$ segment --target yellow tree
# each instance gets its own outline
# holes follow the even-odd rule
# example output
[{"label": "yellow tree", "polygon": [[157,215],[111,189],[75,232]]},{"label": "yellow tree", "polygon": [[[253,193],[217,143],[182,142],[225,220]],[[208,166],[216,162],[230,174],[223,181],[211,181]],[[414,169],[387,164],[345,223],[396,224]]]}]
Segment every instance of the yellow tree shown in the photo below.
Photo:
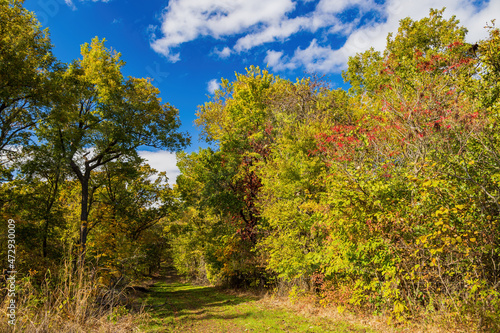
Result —
[{"label": "yellow tree", "polygon": [[7,170],[5,163],[17,151],[12,147],[26,144],[30,136],[30,130],[39,119],[43,116],[44,108],[54,91],[50,86],[49,74],[53,71],[55,64],[55,59],[52,54],[50,41],[47,30],[42,30],[34,15],[22,7],[23,1],[15,0],[1,0],[0,5],[0,154],[2,158],[0,179],[4,180],[10,178],[10,174]]},{"label": "yellow tree", "polygon": [[148,79],[141,79],[132,77],[124,78],[120,70],[124,64],[120,59],[120,54],[105,48],[104,41],[95,37],[90,44],[86,44],[81,47],[82,58],[74,61],[67,67],[62,75],[61,98],[52,104],[49,118],[36,130],[40,140],[51,142],[61,153],[65,162],[79,182],[81,187],[80,240],[82,264],[84,259],[89,228],[88,218],[91,207],[92,194],[97,188],[91,184],[92,175],[109,162],[119,160],[138,160],[137,149],[140,145],[175,151],[185,146],[189,141],[187,135],[176,132],[180,124],[177,109],[167,103],[162,103],[158,89],[153,86]]}]

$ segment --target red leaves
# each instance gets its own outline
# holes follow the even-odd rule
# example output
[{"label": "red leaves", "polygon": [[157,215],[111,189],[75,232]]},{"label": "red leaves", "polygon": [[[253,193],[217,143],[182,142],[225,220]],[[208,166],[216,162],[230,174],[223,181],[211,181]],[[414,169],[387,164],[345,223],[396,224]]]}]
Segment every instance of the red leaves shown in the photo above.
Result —
[{"label": "red leaves", "polygon": [[333,143],[337,143],[338,146],[341,147],[345,144],[350,144],[354,142],[359,142],[359,140],[354,134],[357,129],[355,126],[343,125],[336,125],[331,130],[332,134],[319,133],[316,138],[324,142],[322,144]]},{"label": "red leaves", "polygon": [[273,126],[269,124],[270,125],[266,126],[265,131],[266,134],[270,135],[272,134]]},{"label": "red leaves", "polygon": [[321,133],[316,136],[318,151],[323,153],[338,161],[350,161],[353,159],[356,148],[361,146],[362,142],[360,138],[363,135],[368,136],[365,130],[363,130],[360,126],[346,125],[337,125],[331,128],[330,133]]},{"label": "red leaves", "polygon": [[421,73],[422,72],[431,72],[435,70],[435,67],[434,67],[432,62],[430,61],[422,61],[417,64],[417,69],[419,69]]},{"label": "red leaves", "polygon": [[382,74],[386,74],[390,75],[394,74],[394,72],[390,66],[388,66],[382,70],[381,73]]},{"label": "red leaves", "polygon": [[473,60],[472,58],[468,57],[467,58],[463,58],[443,69],[443,73],[445,73],[458,69],[463,66],[470,64]]},{"label": "red leaves", "polygon": [[464,45],[463,44],[463,43],[459,41],[456,41],[452,43],[446,46],[448,47],[446,48],[450,49],[460,46]]},{"label": "red leaves", "polygon": [[392,86],[391,86],[388,84],[381,84],[379,87],[380,90],[388,89],[389,90],[393,90]]}]

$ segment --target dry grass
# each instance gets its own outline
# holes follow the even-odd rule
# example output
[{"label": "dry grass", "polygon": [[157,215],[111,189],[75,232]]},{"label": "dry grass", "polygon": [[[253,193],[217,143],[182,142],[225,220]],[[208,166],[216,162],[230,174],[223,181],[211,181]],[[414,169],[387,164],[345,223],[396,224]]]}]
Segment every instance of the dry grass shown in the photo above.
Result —
[{"label": "dry grass", "polygon": [[[54,277],[49,272],[40,286],[36,286],[29,276],[16,281],[16,322],[14,326],[9,326],[7,320],[0,321],[0,332],[63,332],[67,333],[80,332],[138,332],[137,324],[144,316],[142,312],[130,312],[126,306],[127,296],[124,292],[102,286],[97,283],[95,275],[88,271],[82,272],[74,272],[71,263],[66,263]],[[5,297],[0,308],[1,315],[6,318],[9,298]]]},{"label": "dry grass", "polygon": [[[71,263],[66,263],[56,275],[47,274],[41,285],[36,285],[29,276],[17,281],[16,318],[16,326],[9,326],[6,320],[0,321],[0,332],[68,332],[107,332],[111,333],[140,332],[139,325],[157,320],[163,322],[173,316],[163,313],[159,318],[154,318],[133,298],[140,291],[126,293],[134,288],[126,288],[119,291],[99,285],[92,271],[76,273],[73,271]],[[459,324],[452,314],[427,313],[403,323],[392,323],[389,314],[374,315],[362,310],[339,311],[335,304],[321,306],[317,297],[306,293],[291,295],[289,290],[283,285],[279,292],[270,293],[246,291],[227,290],[223,293],[247,299],[252,299],[255,303],[242,304],[238,307],[231,304],[221,303],[225,311],[232,314],[234,306],[234,311],[244,309],[250,311],[250,304],[255,304],[254,312],[264,311],[268,313],[293,313],[313,323],[327,320],[331,322],[346,323],[346,327],[366,327],[374,331],[391,333],[402,332],[434,332],[438,333],[453,332],[476,332],[476,326],[472,322]],[[167,271],[163,282],[171,285],[180,279],[174,272]],[[0,306],[0,311],[5,318],[7,314],[7,306],[9,299],[5,298]],[[214,288],[208,301],[213,302],[213,297],[223,297]],[[154,281],[149,281],[143,286],[135,289],[151,289]],[[199,295],[196,295],[193,306],[201,306]],[[167,311],[162,308],[151,307],[148,312]],[[161,302],[165,299],[162,293]]]},{"label": "dry grass", "polygon": [[377,331],[387,333],[405,332],[420,333],[448,333],[452,332],[461,333],[478,332],[475,325],[469,323],[469,325],[457,322],[455,317],[451,314],[441,314],[423,315],[418,318],[414,318],[402,323],[395,323],[391,316],[383,314],[379,315],[372,314],[361,311],[343,311],[338,309],[335,305],[321,306],[314,296],[303,296],[292,300],[288,297],[284,296],[278,296],[270,293],[260,299],[260,302],[270,309],[277,308],[284,308],[291,309],[296,313],[304,316],[329,318],[328,319],[345,322],[358,326],[366,326]]}]

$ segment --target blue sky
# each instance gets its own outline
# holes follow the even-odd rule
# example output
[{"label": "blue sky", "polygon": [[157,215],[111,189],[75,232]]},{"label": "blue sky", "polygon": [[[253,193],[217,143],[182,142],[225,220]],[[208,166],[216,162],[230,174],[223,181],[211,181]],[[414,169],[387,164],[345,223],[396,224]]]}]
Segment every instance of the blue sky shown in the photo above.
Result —
[{"label": "blue sky", "polygon": [[[293,80],[308,73],[324,74],[333,87],[349,87],[342,82],[340,74],[346,66],[348,57],[372,47],[383,51],[387,34],[397,31],[399,20],[408,16],[416,20],[427,16],[430,8],[446,7],[445,16],[456,15],[463,25],[469,29],[468,40],[472,42],[486,37],[485,24],[500,15],[500,0],[481,1],[473,0],[232,0],[107,0],[25,0],[25,8],[35,12],[42,25],[49,28],[55,55],[62,61],[68,62],[80,57],[80,45],[91,41],[92,37],[106,38],[108,47],[119,51],[126,64],[123,74],[138,77],[150,77],[161,92],[161,97],[179,109],[182,130],[191,133],[193,144],[186,150],[191,152],[207,145],[198,141],[199,131],[193,123],[197,106],[205,103],[222,77],[232,80],[235,72],[243,73],[250,65],[266,67],[273,73]],[[164,152],[143,151],[143,155],[155,169],[166,172],[172,180],[176,177],[175,156]]]}]

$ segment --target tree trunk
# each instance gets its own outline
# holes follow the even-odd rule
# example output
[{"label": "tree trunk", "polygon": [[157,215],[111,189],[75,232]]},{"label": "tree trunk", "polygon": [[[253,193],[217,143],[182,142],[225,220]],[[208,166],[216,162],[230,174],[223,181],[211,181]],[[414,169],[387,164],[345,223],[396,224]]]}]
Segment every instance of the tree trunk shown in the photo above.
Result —
[{"label": "tree trunk", "polygon": [[45,220],[44,230],[43,234],[42,247],[42,252],[43,258],[46,258],[47,256],[47,243],[48,233],[49,223],[49,219],[48,216]]},{"label": "tree trunk", "polygon": [[80,234],[80,245],[79,262],[81,267],[83,267],[85,260],[86,250],[86,246],[88,231],[88,217],[89,209],[88,211],[89,191],[89,175],[86,174],[81,181],[82,192],[81,203],[81,216],[80,221],[81,219]]}]

